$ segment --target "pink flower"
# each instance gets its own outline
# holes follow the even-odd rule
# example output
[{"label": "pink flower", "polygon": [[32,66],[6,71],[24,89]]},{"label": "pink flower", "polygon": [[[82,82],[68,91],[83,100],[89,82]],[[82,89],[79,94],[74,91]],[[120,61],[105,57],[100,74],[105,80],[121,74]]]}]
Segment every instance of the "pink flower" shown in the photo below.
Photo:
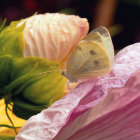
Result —
[{"label": "pink flower", "polygon": [[115,58],[115,62],[111,72],[103,77],[82,82],[78,85],[69,93],[65,97],[51,105],[48,109],[44,110],[37,115],[33,116],[27,121],[25,125],[17,136],[16,140],[76,140],[139,140],[140,138],[140,42],[129,46],[125,48],[118,53]]},{"label": "pink flower", "polygon": [[45,58],[50,60],[57,61],[62,61],[68,54],[77,43],[84,37],[85,37],[88,32],[89,28],[89,26],[88,22],[86,18],[81,18],[78,16],[61,14],[57,13],[45,13],[47,14],[42,14],[36,15],[26,19],[24,21],[26,20],[26,23],[24,31],[25,47],[24,55],[25,57],[32,56],[36,56]]}]

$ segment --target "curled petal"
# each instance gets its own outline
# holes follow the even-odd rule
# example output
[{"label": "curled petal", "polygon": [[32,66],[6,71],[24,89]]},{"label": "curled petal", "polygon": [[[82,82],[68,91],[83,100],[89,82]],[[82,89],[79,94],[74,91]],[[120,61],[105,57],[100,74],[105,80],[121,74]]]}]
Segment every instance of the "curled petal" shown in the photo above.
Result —
[{"label": "curled petal", "polygon": [[116,88],[110,89],[108,94],[101,103],[100,103],[77,118],[62,129],[60,133],[54,140],[86,140],[84,139],[93,140],[112,140],[125,139],[129,140],[140,139],[140,70],[139,70],[131,77],[130,78],[122,88]]},{"label": "curled petal", "polygon": [[[63,140],[63,138],[69,138],[76,135],[80,133],[78,130],[84,129],[86,126],[90,125],[94,121],[98,121],[98,119],[103,117],[103,121],[105,116],[109,113],[119,110],[121,114],[121,112],[125,106],[130,105],[137,100],[136,96],[131,94],[133,99],[128,102],[122,103],[120,101],[118,105],[119,98],[126,102],[127,97],[124,91],[120,93],[115,96],[113,91],[109,91],[108,95],[108,89],[113,88],[120,88],[125,85],[123,90],[129,85],[125,84],[126,82],[136,71],[140,69],[140,42],[127,47],[118,53],[115,59],[115,63],[111,72],[106,76],[91,80],[82,82],[77,86],[68,94],[62,99],[57,101],[51,106],[47,109],[43,111],[39,114],[30,118],[17,136],[15,140],[22,140],[26,139],[33,140],[31,139],[38,140],[38,139],[45,140],[51,140],[55,138]],[[72,127],[74,127],[73,131],[69,131],[68,127],[71,123]],[[73,123],[80,118],[80,123]],[[118,100],[112,100],[112,94],[114,98],[118,98]],[[94,125],[92,125],[92,128],[96,130],[96,127],[94,128]],[[123,99],[123,93],[125,97]],[[84,114],[88,112],[90,114]],[[113,107],[114,101],[115,103]],[[118,89],[121,90],[123,89]],[[108,115],[111,116],[113,115]]]},{"label": "curled petal", "polygon": [[88,22],[86,18],[81,18],[78,16],[71,15],[67,15],[55,13],[47,13],[43,15],[36,15],[26,19],[26,23],[24,31],[25,45],[24,57],[33,56],[42,57],[47,59],[56,61],[60,61],[66,57],[70,51],[80,40],[82,38],[88,33],[89,26]]}]

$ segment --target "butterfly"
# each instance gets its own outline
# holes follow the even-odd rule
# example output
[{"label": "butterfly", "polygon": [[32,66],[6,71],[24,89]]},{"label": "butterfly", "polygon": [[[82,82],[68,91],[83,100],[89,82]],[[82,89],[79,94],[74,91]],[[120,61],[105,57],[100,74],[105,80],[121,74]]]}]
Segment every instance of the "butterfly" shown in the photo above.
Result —
[{"label": "butterfly", "polygon": [[114,61],[114,49],[111,37],[108,30],[104,27],[103,26],[99,27],[90,32],[87,36],[80,41],[74,49],[69,55],[67,59],[67,61],[65,65],[65,68],[62,72],[62,76],[63,75],[68,78],[71,82],[75,82],[81,80],[86,80],[92,78],[98,78],[96,77],[102,76],[110,72],[111,69]]}]

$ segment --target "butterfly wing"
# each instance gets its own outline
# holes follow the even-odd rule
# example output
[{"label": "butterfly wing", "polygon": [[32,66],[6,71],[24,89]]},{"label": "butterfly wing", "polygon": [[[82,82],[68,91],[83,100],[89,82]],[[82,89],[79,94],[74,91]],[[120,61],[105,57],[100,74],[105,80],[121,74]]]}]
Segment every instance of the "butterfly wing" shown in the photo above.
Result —
[{"label": "butterfly wing", "polygon": [[70,80],[73,79],[78,80],[82,80],[97,77],[106,74],[110,69],[110,63],[109,58],[105,50],[100,45],[95,42],[90,42],[84,41],[86,42],[79,43],[78,47],[75,50],[71,55],[69,59],[67,70],[67,74]]},{"label": "butterfly wing", "polygon": [[111,37],[109,32],[105,27],[101,26],[102,27],[99,27],[90,32],[90,34],[92,34],[96,32],[97,33],[98,32],[99,33],[105,48],[106,48],[106,50],[110,58],[111,63],[113,66],[114,58],[114,49]]},{"label": "butterfly wing", "polygon": [[[70,81],[73,81],[87,79],[96,77],[101,76],[109,72],[112,66],[114,57],[114,53],[112,42],[109,34],[106,28],[102,27],[100,27],[93,31],[82,40],[79,43],[75,49],[71,54],[69,57],[67,65],[67,68],[64,74]],[[113,51],[113,54],[110,53],[112,53]]]}]

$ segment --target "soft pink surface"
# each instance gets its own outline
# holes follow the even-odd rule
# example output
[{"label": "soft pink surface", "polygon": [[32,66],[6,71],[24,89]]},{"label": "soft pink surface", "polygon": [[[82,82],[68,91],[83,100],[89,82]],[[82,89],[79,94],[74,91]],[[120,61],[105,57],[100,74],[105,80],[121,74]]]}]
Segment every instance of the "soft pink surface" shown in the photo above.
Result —
[{"label": "soft pink surface", "polygon": [[[131,45],[125,48],[117,54],[114,65],[112,70],[109,74],[105,76],[100,78],[82,82],[76,87],[68,94],[62,99],[56,102],[51,106],[47,109],[43,111],[39,114],[34,116],[29,119],[16,138],[16,140],[50,140],[54,138],[57,140],[65,140],[69,138],[71,140],[78,139],[82,140],[86,139],[80,132],[86,133],[88,134],[89,138],[88,140],[95,138],[98,140],[100,136],[99,132],[103,131],[103,135],[101,135],[104,139],[110,135],[113,135],[113,131],[116,135],[115,139],[112,140],[117,140],[118,134],[120,135],[119,140],[121,135],[124,137],[128,136],[128,135],[119,134],[123,131],[116,133],[118,129],[123,127],[128,124],[130,125],[126,128],[134,129],[130,127],[132,126],[136,129],[132,136],[139,129],[136,122],[135,117],[140,117],[139,112],[136,116],[128,117],[131,121],[121,123],[120,121],[122,116],[127,116],[127,112],[131,114],[136,112],[134,109],[139,107],[138,100],[139,100],[138,95],[139,97],[137,90],[130,96],[125,89],[130,90],[131,80],[127,83],[126,82],[136,71],[140,69],[140,43]],[[118,121],[117,126],[113,124],[109,123],[104,124],[102,123],[108,122],[112,122]],[[113,129],[112,133],[108,130],[107,129],[109,127]],[[128,133],[129,129],[124,129]],[[124,88],[120,88],[126,84]],[[85,131],[89,129],[88,133]],[[108,139],[111,140],[111,136]],[[108,127],[107,128],[103,129],[104,127]],[[108,91],[111,87],[112,89]],[[130,122],[135,122],[130,124]]]},{"label": "soft pink surface", "polygon": [[[110,90],[109,93],[102,102],[102,103],[89,110],[84,114],[80,116],[75,120],[71,123],[66,126],[68,127],[63,128],[63,132],[61,136],[54,138],[57,140],[110,140],[139,140],[140,138],[140,70],[139,70],[128,80],[123,88],[115,88]],[[74,131],[75,127],[81,123],[81,119],[85,124],[86,122],[86,125],[80,129],[70,137],[67,135],[69,135]]]},{"label": "soft pink surface", "polygon": [[88,22],[86,18],[81,18],[78,16],[61,14],[57,13],[47,13],[45,14],[41,14],[33,16],[30,18],[26,19],[26,23],[24,31],[25,47],[24,55],[25,57],[32,56],[36,56],[45,58],[50,60],[59,61],[61,60],[68,55],[69,51],[84,37],[85,37],[88,32],[89,28],[89,26]]}]

